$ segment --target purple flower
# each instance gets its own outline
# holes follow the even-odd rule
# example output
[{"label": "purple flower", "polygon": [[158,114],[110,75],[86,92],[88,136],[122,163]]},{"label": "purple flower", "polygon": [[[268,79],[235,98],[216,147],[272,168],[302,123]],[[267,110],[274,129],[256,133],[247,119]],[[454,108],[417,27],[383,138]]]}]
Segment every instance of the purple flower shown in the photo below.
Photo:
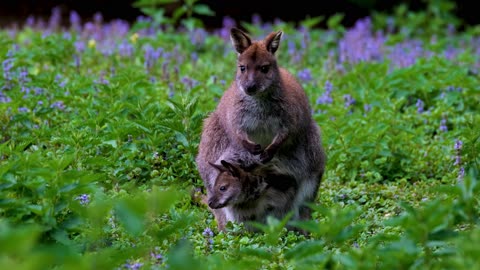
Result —
[{"label": "purple flower", "polygon": [[287,49],[288,54],[292,56],[293,60],[292,61],[296,63],[300,62],[302,57],[301,51],[297,50],[296,45],[293,41],[289,41],[287,47],[288,45],[288,51]]},{"label": "purple flower", "polygon": [[440,131],[445,132],[449,131],[448,130],[447,123],[447,121],[445,117],[443,117],[440,123],[440,128],[439,126]]},{"label": "purple flower", "polygon": [[78,73],[80,70],[81,60],[79,55],[78,54],[74,54],[74,64],[77,70]]},{"label": "purple flower", "polygon": [[103,20],[103,16],[101,12],[96,12],[93,17],[93,20],[95,24],[102,24]]},{"label": "purple flower", "polygon": [[0,90],[0,103],[7,103],[11,102],[11,98],[7,96]]},{"label": "purple flower", "polygon": [[199,82],[197,80],[190,78],[186,76],[184,76],[181,80],[182,83],[189,89],[193,88],[199,84]]},{"label": "purple flower", "polygon": [[118,52],[120,55],[121,56],[125,57],[129,57],[133,55],[134,47],[129,43],[125,40],[123,42],[118,45]]},{"label": "purple flower", "polygon": [[151,251],[150,254],[152,258],[157,262],[155,263],[160,263],[163,259],[163,255],[159,253],[159,249],[160,249],[159,247],[155,247],[154,251]]},{"label": "purple flower", "polygon": [[461,92],[462,90],[462,88],[461,87],[449,86],[448,85],[447,90],[448,92],[452,92],[454,91]]},{"label": "purple flower", "polygon": [[454,147],[455,151],[456,149],[457,151],[462,149],[463,143],[462,141],[457,139],[455,142]]},{"label": "purple flower", "polygon": [[8,58],[2,62],[4,76],[5,80],[9,81],[13,79],[12,78],[11,70],[13,67],[13,60],[12,58]]},{"label": "purple flower", "polygon": [[316,103],[319,104],[331,104],[333,101],[331,94],[333,87],[333,86],[330,81],[327,80],[325,84],[325,92],[317,99]]},{"label": "purple flower", "polygon": [[261,26],[262,24],[262,20],[260,15],[258,14],[253,14],[252,17],[252,24],[256,25],[257,26]]},{"label": "purple flower", "polygon": [[192,44],[196,46],[200,46],[204,45],[206,37],[207,37],[207,33],[204,29],[200,28],[196,28],[190,35],[190,40]]},{"label": "purple flower", "polygon": [[53,103],[50,106],[50,108],[55,108],[60,110],[64,110],[65,109],[65,105],[64,105],[63,101],[57,101]]},{"label": "purple flower", "polygon": [[19,80],[22,84],[27,82],[30,81],[28,77],[28,71],[26,67],[22,67],[20,70],[19,76]]},{"label": "purple flower", "polygon": [[202,234],[206,239],[207,240],[206,242],[209,248],[209,249],[213,249],[213,240],[212,238],[214,234],[213,234],[212,230],[208,227],[206,228],[205,228]]},{"label": "purple flower", "polygon": [[454,148],[455,152],[456,152],[454,165],[460,165],[461,163],[461,151],[463,144],[464,143],[460,140],[459,139],[455,140]]},{"label": "purple flower", "polygon": [[147,44],[144,48],[144,66],[148,73],[152,69],[154,65],[162,54],[163,53],[163,49],[161,48],[159,48],[155,50],[151,45]]},{"label": "purple flower", "polygon": [[44,91],[45,90],[39,87],[35,87],[34,90],[33,89],[35,95],[39,95],[43,94]]},{"label": "purple flower", "polygon": [[19,107],[18,110],[20,112],[27,112],[30,110],[28,108],[24,107]]},{"label": "purple flower", "polygon": [[81,205],[87,205],[90,201],[90,196],[87,194],[84,194],[77,196],[75,199],[79,201]]},{"label": "purple flower", "polygon": [[417,113],[422,113],[424,110],[424,103],[421,99],[417,99],[416,105],[417,109]]},{"label": "purple flower", "polygon": [[22,86],[20,92],[23,93],[24,93],[23,98],[23,99],[27,99],[29,95],[32,90],[28,87],[24,86]]},{"label": "purple flower", "polygon": [[58,85],[62,88],[65,87],[66,83],[66,82],[64,79],[62,82],[62,76],[59,74],[58,73],[55,77],[55,78],[54,82],[60,84]]},{"label": "purple flower", "polygon": [[355,104],[356,102],[356,100],[349,94],[347,94],[343,96],[344,98],[345,104],[345,108],[347,108]]},{"label": "purple flower", "polygon": [[197,62],[199,57],[198,56],[197,52],[192,52],[190,55],[190,57],[193,63],[196,63]]},{"label": "purple flower", "polygon": [[143,265],[143,263],[136,262],[134,263],[126,262],[128,263],[124,264],[124,268],[127,269],[132,270],[136,270],[140,269]]},{"label": "purple flower", "polygon": [[303,39],[301,41],[301,48],[304,50],[306,50],[309,43],[310,43],[311,39],[310,33],[307,28],[302,27],[301,30],[301,31],[303,34]]},{"label": "purple flower", "polygon": [[296,51],[296,46],[294,42],[295,41],[289,40],[287,44],[287,48],[288,48],[287,50],[288,54],[293,55]]},{"label": "purple flower", "polygon": [[463,181],[465,175],[465,171],[464,167],[460,167],[457,180],[460,182]]},{"label": "purple flower", "polygon": [[230,38],[230,30],[231,28],[236,26],[236,21],[232,18],[228,16],[224,16],[226,17],[223,17],[222,26],[219,32],[220,37],[225,40],[229,40]]},{"label": "purple flower", "polygon": [[298,72],[298,77],[302,80],[307,82],[312,80],[312,76],[310,70],[307,68],[304,69]]},{"label": "purple flower", "polygon": [[449,46],[444,52],[444,54],[445,58],[449,60],[453,60],[456,56],[458,52],[457,49],[451,46]]},{"label": "purple flower", "polygon": [[213,237],[213,233],[211,229],[208,227],[206,228],[205,228],[202,234],[204,237]]},{"label": "purple flower", "polygon": [[51,15],[49,19],[49,23],[48,24],[49,30],[54,30],[61,26],[61,10],[59,6],[52,8]]},{"label": "purple flower", "polygon": [[402,68],[410,66],[416,63],[417,59],[427,55],[422,46],[422,42],[417,40],[412,40],[396,44],[391,50],[389,58],[394,66]]},{"label": "purple flower", "polygon": [[79,15],[76,11],[71,11],[70,14],[70,24],[73,30],[77,31],[81,31],[81,19]]},{"label": "purple flower", "polygon": [[33,28],[35,24],[35,17],[33,15],[29,15],[27,18],[25,23],[27,27]]},{"label": "purple flower", "polygon": [[85,42],[83,41],[76,41],[74,44],[75,49],[77,53],[83,53],[85,50]]},{"label": "purple flower", "polygon": [[368,112],[371,111],[372,106],[369,104],[364,104],[364,110],[366,114]]},{"label": "purple flower", "polygon": [[105,77],[105,72],[101,72],[98,82],[96,79],[94,82],[95,83],[106,85],[110,84],[109,83],[109,82]]},{"label": "purple flower", "polygon": [[382,56],[382,49],[386,38],[385,38],[383,34],[379,32],[374,35],[372,32],[372,25],[371,20],[368,16],[367,18],[361,19],[356,22],[353,28],[348,30],[339,42],[339,59],[340,63],[348,62],[349,63],[356,63],[364,61],[381,60]]}]

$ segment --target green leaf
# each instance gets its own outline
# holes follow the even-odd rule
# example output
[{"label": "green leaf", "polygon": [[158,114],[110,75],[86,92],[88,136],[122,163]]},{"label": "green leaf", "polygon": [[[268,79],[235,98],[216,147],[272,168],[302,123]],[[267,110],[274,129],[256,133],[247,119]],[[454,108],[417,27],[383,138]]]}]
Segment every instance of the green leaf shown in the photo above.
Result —
[{"label": "green leaf", "polygon": [[193,12],[199,15],[208,16],[215,16],[215,12],[207,5],[202,4],[198,4],[193,7]]},{"label": "green leaf", "polygon": [[344,14],[342,13],[337,13],[333,15],[327,20],[327,25],[329,29],[335,29],[339,26],[341,21],[343,20],[344,16]]},{"label": "green leaf", "polygon": [[109,140],[107,141],[103,141],[102,144],[104,144],[112,146],[113,148],[117,148],[117,141],[115,140]]},{"label": "green leaf", "polygon": [[324,16],[317,16],[315,17],[307,18],[301,21],[300,20],[300,25],[301,25],[307,28],[307,29],[312,28],[319,24],[320,22],[324,20]]},{"label": "green leaf", "polygon": [[119,221],[124,227],[128,232],[134,236],[140,235],[144,230],[144,224],[145,206],[143,201],[131,199],[130,197],[119,202],[115,206],[115,214]]},{"label": "green leaf", "polygon": [[285,259],[290,260],[302,260],[310,256],[311,256],[323,253],[325,246],[325,242],[322,240],[312,240],[304,242],[298,244],[292,248],[285,252]]},{"label": "green leaf", "polygon": [[240,250],[240,253],[245,256],[251,256],[266,260],[270,261],[271,259],[272,261],[272,255],[271,251],[267,250],[266,248],[262,248],[258,247],[259,248],[242,247]]},{"label": "green leaf", "polygon": [[0,253],[13,255],[24,254],[33,248],[41,234],[40,235],[41,231],[37,225],[33,225],[11,226],[6,222],[0,219]]},{"label": "green leaf", "polygon": [[204,269],[204,265],[201,261],[197,260],[193,253],[193,248],[191,244],[188,240],[180,240],[175,244],[169,252],[167,256],[168,256],[168,260],[169,269],[176,270],[180,270],[191,269],[194,265],[196,269]]}]

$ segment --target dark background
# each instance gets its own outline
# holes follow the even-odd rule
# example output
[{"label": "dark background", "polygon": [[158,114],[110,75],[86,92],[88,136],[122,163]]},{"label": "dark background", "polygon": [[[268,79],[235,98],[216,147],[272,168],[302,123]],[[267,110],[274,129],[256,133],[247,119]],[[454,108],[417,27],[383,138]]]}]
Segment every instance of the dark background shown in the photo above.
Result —
[{"label": "dark background", "polygon": [[[304,0],[285,1],[277,0],[244,0],[240,1],[226,0],[204,0],[199,2],[206,4],[217,14],[213,17],[202,17],[206,26],[212,28],[220,27],[224,16],[229,16],[238,21],[251,21],[252,15],[257,14],[265,21],[271,21],[277,18],[287,21],[297,21],[305,19],[308,15],[312,17],[322,15],[327,17],[341,11],[345,16],[341,24],[349,27],[359,18],[365,17],[373,11],[392,11],[395,6],[401,3],[407,3],[412,10],[419,10],[425,7],[425,1],[417,0],[404,1],[394,0],[336,0],[326,1]],[[106,21],[118,18],[133,22],[138,16],[142,14],[140,10],[132,7],[133,0],[4,0],[0,0],[0,26],[5,26],[15,22],[22,24],[29,15],[46,18],[50,16],[52,8],[59,5],[62,9],[63,21],[68,23],[70,10],[76,10],[84,20],[89,20],[95,12],[101,12]],[[480,24],[479,10],[475,7],[473,1],[455,1],[456,5],[455,15],[469,25]],[[166,10],[171,10],[176,7],[172,5]]]}]

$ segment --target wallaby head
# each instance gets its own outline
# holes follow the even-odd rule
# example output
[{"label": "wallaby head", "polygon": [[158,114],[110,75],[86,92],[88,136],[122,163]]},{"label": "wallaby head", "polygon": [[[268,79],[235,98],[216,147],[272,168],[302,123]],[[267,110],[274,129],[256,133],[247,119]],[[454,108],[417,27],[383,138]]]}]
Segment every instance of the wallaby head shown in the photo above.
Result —
[{"label": "wallaby head", "polygon": [[230,37],[233,45],[238,55],[237,61],[236,84],[239,90],[250,96],[254,96],[259,95],[269,90],[279,82],[280,78],[280,72],[277,63],[275,53],[278,49],[283,32],[281,31],[273,32],[266,36],[263,40],[257,41],[252,40],[250,36],[236,28],[232,28]]},{"label": "wallaby head", "polygon": [[210,165],[217,169],[219,173],[215,181],[213,189],[208,200],[208,204],[210,208],[215,209],[221,208],[230,205],[245,203],[250,199],[254,199],[258,197],[261,191],[265,190],[267,186],[266,182],[241,168],[241,167],[221,159],[221,165],[208,162]]}]

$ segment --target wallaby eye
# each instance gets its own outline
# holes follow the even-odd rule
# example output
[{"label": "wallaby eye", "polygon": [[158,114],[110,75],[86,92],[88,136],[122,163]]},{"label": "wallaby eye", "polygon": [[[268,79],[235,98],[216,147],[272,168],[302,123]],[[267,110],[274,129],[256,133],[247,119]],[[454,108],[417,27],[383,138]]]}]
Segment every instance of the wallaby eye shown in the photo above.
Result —
[{"label": "wallaby eye", "polygon": [[226,186],[222,186],[218,189],[221,191],[225,191],[226,190]]},{"label": "wallaby eye", "polygon": [[246,69],[247,68],[243,65],[242,65],[240,66],[239,67],[241,72],[243,73]]},{"label": "wallaby eye", "polygon": [[263,67],[262,65],[260,69],[262,73],[267,73],[269,70],[269,66],[268,65],[264,65]]}]

